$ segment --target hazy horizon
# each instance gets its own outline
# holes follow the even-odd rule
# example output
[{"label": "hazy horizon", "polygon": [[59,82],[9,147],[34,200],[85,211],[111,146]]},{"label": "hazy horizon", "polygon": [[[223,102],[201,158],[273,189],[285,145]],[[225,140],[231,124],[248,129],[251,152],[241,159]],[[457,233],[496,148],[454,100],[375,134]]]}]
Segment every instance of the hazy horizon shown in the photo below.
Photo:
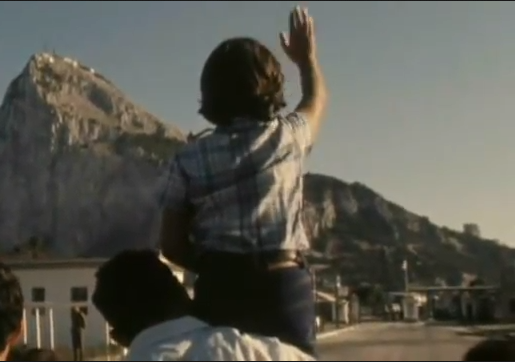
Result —
[{"label": "hazy horizon", "polygon": [[[515,163],[515,153],[510,150],[515,126],[511,121],[515,112],[515,44],[512,39],[515,29],[515,4],[499,2],[309,2],[304,2],[315,18],[320,58],[328,81],[331,97],[327,118],[309,162],[309,171],[331,175],[348,182],[360,181],[388,199],[443,226],[461,230],[463,223],[478,223],[484,237],[497,239],[515,247],[515,226],[509,215],[511,206],[515,206],[515,189],[508,184],[515,172],[509,165]],[[280,51],[278,33],[286,29],[288,12],[296,2],[178,2],[134,1],[130,2],[4,1],[0,3],[0,69],[0,90],[1,94],[33,53],[49,50],[78,59],[108,77],[133,100],[164,121],[173,123],[184,132],[200,130],[208,125],[197,114],[199,91],[199,73],[208,54],[217,43],[230,36],[247,35],[260,39],[274,50],[283,64],[288,83],[287,93],[291,109],[299,99],[297,72]]]}]

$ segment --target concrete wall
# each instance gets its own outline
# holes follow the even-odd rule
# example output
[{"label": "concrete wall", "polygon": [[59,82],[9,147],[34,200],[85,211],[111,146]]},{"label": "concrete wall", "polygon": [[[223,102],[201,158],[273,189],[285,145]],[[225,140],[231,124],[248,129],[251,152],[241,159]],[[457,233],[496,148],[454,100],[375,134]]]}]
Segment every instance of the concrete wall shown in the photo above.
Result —
[{"label": "concrete wall", "polygon": [[[58,268],[47,267],[27,268],[18,269],[13,265],[13,270],[19,278],[23,289],[26,303],[26,342],[31,345],[37,345],[38,317],[34,307],[46,307],[39,317],[41,347],[51,348],[51,343],[52,315],[53,313],[54,347],[67,347],[71,346],[70,331],[70,307],[74,304],[84,305],[87,309],[87,324],[85,334],[85,341],[86,347],[98,347],[105,346],[107,331],[106,323],[90,302],[95,282],[95,273],[98,267],[94,265],[79,267],[75,266],[67,268],[62,266]],[[72,289],[77,287],[87,291],[86,300],[73,302],[71,297]],[[44,288],[45,302],[33,302],[33,288]],[[183,271],[174,270],[174,274],[183,282]]]},{"label": "concrete wall", "polygon": [[[94,275],[97,268],[89,267],[84,268],[54,269],[33,269],[15,270],[21,282],[26,302],[27,342],[31,345],[36,345],[37,339],[37,317],[33,307],[38,306],[45,306],[53,309],[54,338],[56,347],[71,345],[70,334],[70,308],[72,304],[71,291],[74,287],[84,288],[87,292],[86,299],[79,302],[87,306],[87,325],[85,333],[85,342],[88,347],[105,345],[106,333],[106,326],[102,317],[90,303],[91,294],[95,283]],[[44,314],[40,315],[40,325],[42,346],[50,348],[51,312],[47,309]],[[32,298],[33,288],[45,288],[45,303],[35,303]]]}]

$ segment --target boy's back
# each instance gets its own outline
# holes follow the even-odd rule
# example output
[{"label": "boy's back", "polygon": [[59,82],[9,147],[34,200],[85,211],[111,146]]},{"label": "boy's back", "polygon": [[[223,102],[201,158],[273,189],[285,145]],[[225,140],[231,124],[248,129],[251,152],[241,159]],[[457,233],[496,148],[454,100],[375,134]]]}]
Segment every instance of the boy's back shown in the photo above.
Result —
[{"label": "boy's back", "polygon": [[318,132],[327,102],[325,84],[316,53],[314,21],[305,8],[296,7],[289,13],[289,31],[281,34],[281,47],[299,71],[302,96],[294,112],[285,117],[276,116],[286,108],[284,92],[285,80],[281,65],[271,50],[259,41],[249,37],[236,37],[224,40],[209,54],[200,76],[200,114],[218,129],[183,149],[171,163],[162,201],[162,221],[159,243],[164,256],[176,264],[196,272],[195,303],[198,314],[212,325],[231,326],[246,332],[277,337],[282,341],[294,345],[308,353],[314,354],[314,301],[311,276],[303,258],[303,252],[310,247],[302,224],[302,189],[303,163]]},{"label": "boy's back", "polygon": [[278,250],[283,249],[300,250],[309,248],[301,220],[303,162],[311,146],[311,137],[308,122],[299,113],[292,113],[285,117],[279,117],[269,122],[260,123],[239,119],[232,125],[227,127],[219,127],[209,134],[188,145],[176,155],[175,162],[171,165],[179,165],[181,178],[170,178],[166,198],[174,198],[174,193],[181,196],[187,188],[187,196],[195,211],[195,217],[192,232],[196,242],[202,249],[246,253],[255,250]]}]

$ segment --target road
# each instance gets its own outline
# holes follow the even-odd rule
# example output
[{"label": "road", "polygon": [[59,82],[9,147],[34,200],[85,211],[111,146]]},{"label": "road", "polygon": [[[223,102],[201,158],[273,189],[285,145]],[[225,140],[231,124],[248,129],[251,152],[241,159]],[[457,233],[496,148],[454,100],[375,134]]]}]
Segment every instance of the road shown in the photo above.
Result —
[{"label": "road", "polygon": [[427,326],[421,323],[413,324],[400,323],[376,323],[364,324],[353,330],[343,332],[335,337],[319,341],[319,359],[327,361],[460,361],[467,350],[481,339],[477,337],[463,336],[458,333],[464,329],[441,326]]}]

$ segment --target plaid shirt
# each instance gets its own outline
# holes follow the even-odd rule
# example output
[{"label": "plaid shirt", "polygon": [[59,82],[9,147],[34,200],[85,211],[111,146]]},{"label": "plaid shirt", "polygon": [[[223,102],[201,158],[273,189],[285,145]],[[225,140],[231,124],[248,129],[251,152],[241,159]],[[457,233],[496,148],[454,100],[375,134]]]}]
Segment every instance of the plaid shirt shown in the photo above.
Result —
[{"label": "plaid shirt", "polygon": [[187,145],[176,154],[167,170],[167,180],[161,201],[161,207],[180,211],[190,205],[194,211],[194,220],[191,234],[201,250],[243,253],[287,249],[302,250],[310,248],[302,223],[304,161],[311,148],[311,132],[306,118],[298,113],[291,113],[285,117],[281,116],[270,122],[257,122],[239,119],[230,126],[221,127]]}]

